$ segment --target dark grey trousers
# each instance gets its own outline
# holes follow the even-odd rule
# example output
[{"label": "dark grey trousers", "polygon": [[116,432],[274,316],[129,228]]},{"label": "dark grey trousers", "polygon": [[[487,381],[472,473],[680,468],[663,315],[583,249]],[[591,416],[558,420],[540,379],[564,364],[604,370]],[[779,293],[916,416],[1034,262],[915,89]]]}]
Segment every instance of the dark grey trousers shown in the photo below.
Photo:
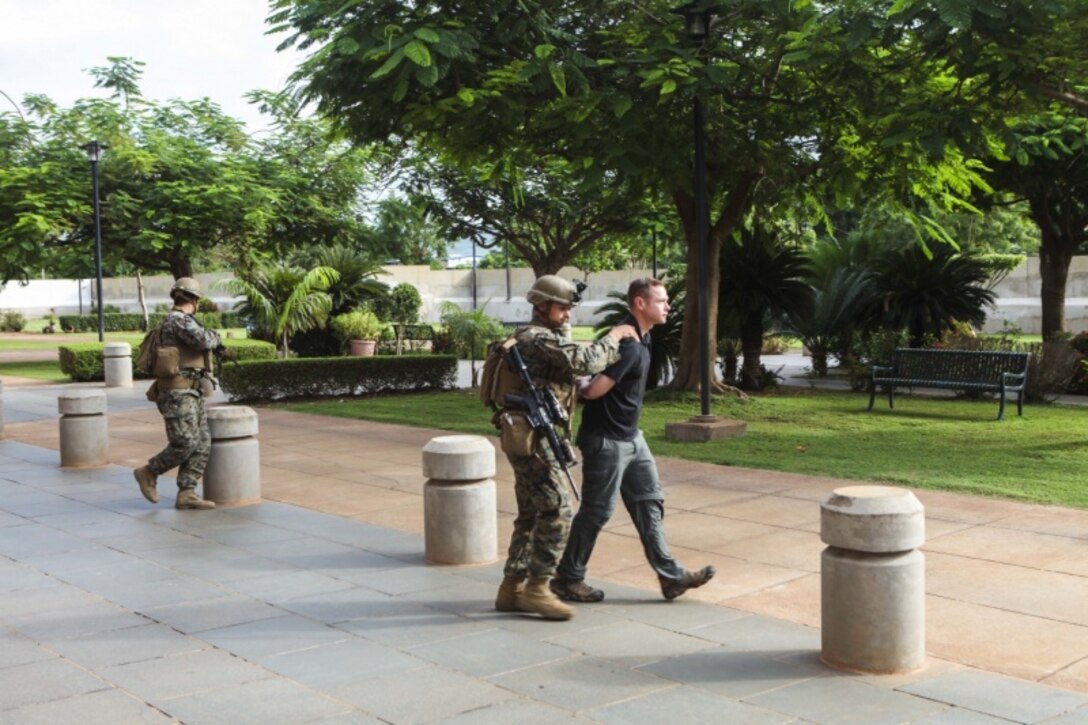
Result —
[{"label": "dark grey trousers", "polygon": [[648,562],[662,580],[679,580],[683,574],[683,568],[671,555],[665,537],[663,525],[663,495],[655,462],[641,432],[631,441],[620,441],[586,434],[583,430],[578,439],[583,456],[582,502],[573,520],[567,545],[557,571],[558,578],[577,582],[585,578],[589,560],[600,532],[614,512],[617,498],[621,497],[638,533]]}]

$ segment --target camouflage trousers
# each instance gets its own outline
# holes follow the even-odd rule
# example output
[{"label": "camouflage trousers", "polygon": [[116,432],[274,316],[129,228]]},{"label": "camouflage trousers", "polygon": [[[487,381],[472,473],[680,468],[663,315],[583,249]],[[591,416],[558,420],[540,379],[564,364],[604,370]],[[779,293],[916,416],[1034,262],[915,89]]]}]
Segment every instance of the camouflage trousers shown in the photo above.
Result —
[{"label": "camouflage trousers", "polygon": [[515,491],[518,510],[504,571],[506,576],[544,578],[553,576],[567,540],[572,514],[569,485],[550,449],[545,445],[536,445],[537,455],[528,457],[507,456],[515,473]]},{"label": "camouflage trousers", "polygon": [[158,393],[157,406],[164,419],[168,441],[168,446],[148,461],[148,467],[156,476],[178,466],[177,483],[179,489],[196,489],[208,462],[211,446],[211,441],[203,397],[198,390],[169,390]]}]

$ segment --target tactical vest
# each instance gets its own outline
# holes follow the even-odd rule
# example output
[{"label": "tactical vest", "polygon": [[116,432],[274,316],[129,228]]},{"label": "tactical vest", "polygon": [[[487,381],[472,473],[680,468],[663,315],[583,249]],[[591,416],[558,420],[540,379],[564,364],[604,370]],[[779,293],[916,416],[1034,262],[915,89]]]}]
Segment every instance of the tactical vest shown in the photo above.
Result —
[{"label": "tactical vest", "polygon": [[[526,392],[524,383],[518,373],[512,369],[506,360],[505,353],[516,344],[529,341],[538,335],[553,333],[551,329],[543,326],[530,324],[519,328],[506,340],[492,344],[485,362],[481,380],[481,401],[496,412],[491,421],[499,428],[499,414],[506,408],[505,397],[508,393],[521,394]],[[550,386],[559,402],[566,410],[569,418],[573,416],[576,400],[576,389],[570,371],[545,364],[538,364],[531,355],[524,361],[536,386]]]}]

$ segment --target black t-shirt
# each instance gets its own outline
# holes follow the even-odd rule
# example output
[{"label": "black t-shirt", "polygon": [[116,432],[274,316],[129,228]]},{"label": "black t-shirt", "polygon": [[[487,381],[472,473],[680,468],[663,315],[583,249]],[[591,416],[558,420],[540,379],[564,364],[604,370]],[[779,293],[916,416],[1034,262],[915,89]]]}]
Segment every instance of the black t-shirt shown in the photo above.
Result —
[{"label": "black t-shirt", "polygon": [[[623,441],[633,440],[638,433],[641,408],[645,393],[650,361],[650,335],[645,333],[640,341],[626,339],[621,342],[619,360],[600,373],[616,381],[614,387],[602,397],[586,402],[583,409],[579,437],[587,434]],[[629,317],[622,322],[639,328],[633,317]]]}]

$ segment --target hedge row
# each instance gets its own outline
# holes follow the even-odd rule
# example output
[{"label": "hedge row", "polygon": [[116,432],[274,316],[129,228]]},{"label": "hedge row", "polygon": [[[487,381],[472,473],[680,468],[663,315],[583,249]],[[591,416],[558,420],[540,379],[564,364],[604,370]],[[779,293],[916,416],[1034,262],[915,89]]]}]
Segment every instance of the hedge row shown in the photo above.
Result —
[{"label": "hedge row", "polygon": [[[143,329],[144,319],[142,313],[103,313],[104,332],[139,331]],[[202,325],[210,329],[240,328],[246,325],[239,314],[234,312],[199,312],[194,315]],[[98,331],[98,315],[60,315],[58,319],[61,331],[85,332]],[[149,317],[149,323],[153,327],[163,320],[165,313],[151,313]]]},{"label": "hedge row", "polygon": [[[88,342],[62,345],[58,347],[59,361],[62,372],[68,375],[74,382],[100,381],[104,380],[103,343]],[[274,359],[276,353],[274,345],[263,341],[244,339],[224,339],[223,344],[236,352],[238,360],[263,360]],[[135,362],[138,352],[138,345],[132,348],[133,374],[135,378],[149,378],[149,376],[136,369]]]},{"label": "hedge row", "polygon": [[455,357],[443,355],[407,355],[396,357],[377,356],[369,357],[296,358],[283,360],[246,362],[223,367],[220,377],[222,389],[233,400],[265,401],[289,398],[312,397],[333,397],[381,393],[450,389],[456,384],[457,361]]}]

